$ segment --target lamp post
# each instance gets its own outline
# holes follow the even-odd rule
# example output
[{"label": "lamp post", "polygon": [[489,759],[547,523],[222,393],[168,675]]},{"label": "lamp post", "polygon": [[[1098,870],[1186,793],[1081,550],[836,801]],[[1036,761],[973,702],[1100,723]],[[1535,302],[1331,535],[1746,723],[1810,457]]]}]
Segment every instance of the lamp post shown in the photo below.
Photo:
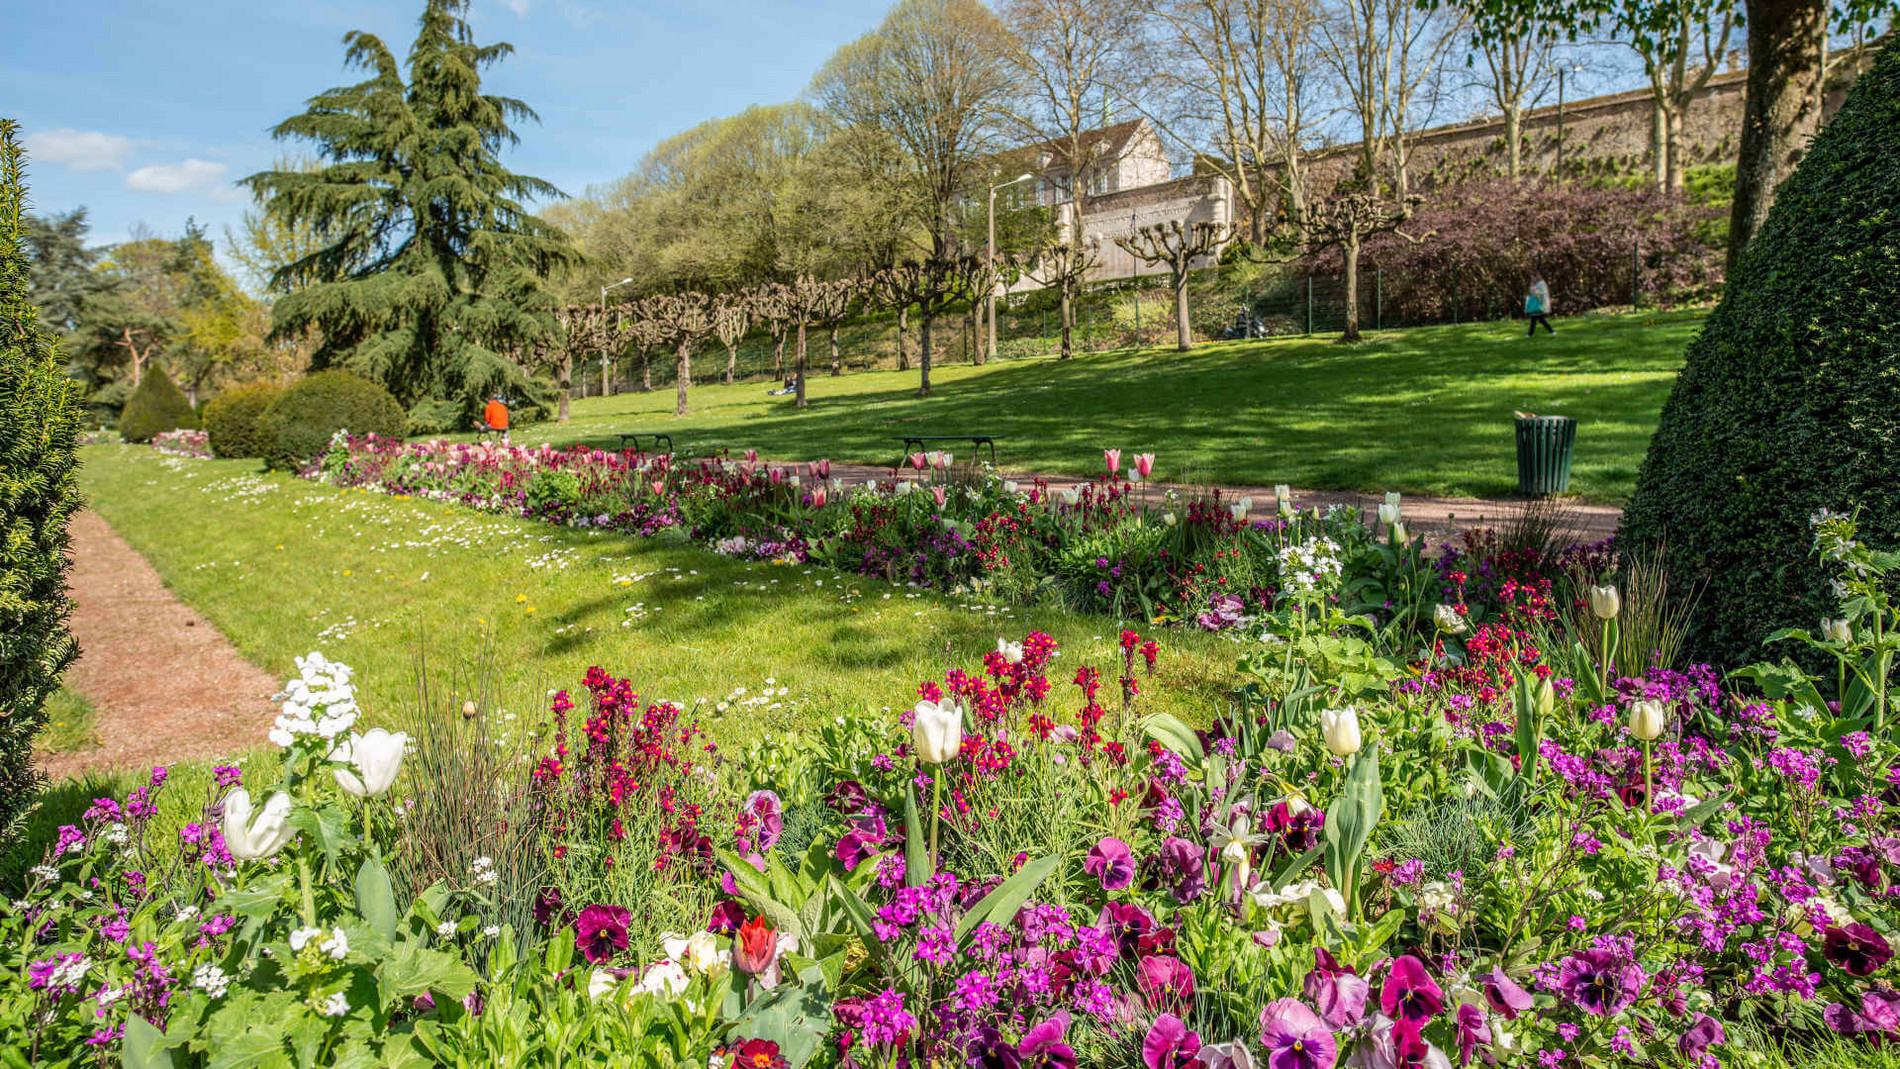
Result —
[{"label": "lamp post", "polygon": [[1579,72],[1583,71],[1583,65],[1575,60],[1557,62],[1556,69],[1559,85],[1557,112],[1556,177],[1561,181],[1565,139],[1565,88],[1566,74],[1572,71]]},{"label": "lamp post", "polygon": [[[609,374],[609,361],[608,350],[604,348],[600,358],[602,378],[603,397],[611,395],[611,388]],[[632,283],[633,279],[629,277],[612,284],[601,286],[600,296],[603,312],[603,325],[606,311],[606,295],[611,290]]]},{"label": "lamp post", "polygon": [[987,301],[988,339],[988,353],[994,357],[997,342],[995,293],[996,283],[994,276],[995,254],[995,230],[994,223],[996,194],[999,189],[1030,180],[1035,176],[1025,173],[1016,178],[990,186],[988,196],[987,239],[987,255],[991,276]]}]

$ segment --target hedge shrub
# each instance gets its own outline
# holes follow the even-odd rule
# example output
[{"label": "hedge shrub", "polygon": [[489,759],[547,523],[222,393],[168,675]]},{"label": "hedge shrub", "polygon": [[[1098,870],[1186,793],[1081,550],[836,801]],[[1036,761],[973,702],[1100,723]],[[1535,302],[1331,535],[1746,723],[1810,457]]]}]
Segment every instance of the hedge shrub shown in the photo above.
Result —
[{"label": "hedge shrub", "polygon": [[46,718],[45,704],[78,651],[65,622],[72,608],[66,590],[68,520],[81,502],[76,480],[78,435],[82,414],[78,384],[69,378],[54,346],[40,328],[28,292],[28,259],[24,251],[22,155],[15,121],[0,119],[0,846],[4,846],[22,813],[32,804],[39,779],[32,762],[32,745]]},{"label": "hedge shrub", "polygon": [[199,427],[198,418],[190,403],[163,368],[155,365],[147,370],[127,401],[120,420],[120,435],[126,442],[148,443],[156,434],[177,429],[195,429]]},{"label": "hedge shrub", "polygon": [[272,468],[297,470],[310,464],[322,453],[337,430],[401,439],[406,433],[407,416],[395,398],[380,385],[343,371],[331,370],[308,375],[287,389],[266,410],[260,422],[268,443],[264,456]]},{"label": "hedge shrub", "polygon": [[1780,190],[1770,216],[1742,256],[1723,300],[1687,352],[1686,364],[1663,411],[1624,520],[1625,539],[1664,545],[1675,588],[1698,576],[1707,579],[1686,655],[1734,668],[1762,656],[1758,638],[1783,626],[1814,627],[1821,615],[1837,615],[1811,542],[1809,518],[1817,509],[1859,510],[1862,536],[1882,549],[1900,546],[1900,305],[1900,49],[1887,47]]},{"label": "hedge shrub", "polygon": [[217,456],[227,458],[256,458],[266,456],[270,442],[263,429],[262,417],[271,404],[285,391],[267,382],[234,387],[221,393],[207,404],[204,413],[204,424],[212,451]]}]

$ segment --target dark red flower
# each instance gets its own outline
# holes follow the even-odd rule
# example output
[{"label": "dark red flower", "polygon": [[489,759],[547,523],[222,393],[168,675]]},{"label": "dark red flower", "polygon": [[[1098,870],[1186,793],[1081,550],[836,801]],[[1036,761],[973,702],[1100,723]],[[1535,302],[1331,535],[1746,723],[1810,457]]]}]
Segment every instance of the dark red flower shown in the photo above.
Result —
[{"label": "dark red flower", "polygon": [[631,913],[623,907],[594,904],[581,910],[575,921],[577,947],[588,962],[599,964],[610,960],[629,945],[628,928]]},{"label": "dark red flower", "polygon": [[1823,955],[1830,962],[1857,977],[1865,977],[1880,969],[1894,956],[1891,945],[1880,933],[1865,923],[1856,922],[1844,927],[1829,926],[1824,936]]},{"label": "dark red flower", "polygon": [[730,1058],[728,1065],[733,1069],[788,1069],[788,1061],[781,1055],[779,1044],[774,1041],[759,1039],[749,1039],[726,1051]]},{"label": "dark red flower", "polygon": [[707,931],[712,933],[730,935],[736,932],[745,919],[743,909],[736,901],[726,900],[717,904],[711,912],[707,926]]}]

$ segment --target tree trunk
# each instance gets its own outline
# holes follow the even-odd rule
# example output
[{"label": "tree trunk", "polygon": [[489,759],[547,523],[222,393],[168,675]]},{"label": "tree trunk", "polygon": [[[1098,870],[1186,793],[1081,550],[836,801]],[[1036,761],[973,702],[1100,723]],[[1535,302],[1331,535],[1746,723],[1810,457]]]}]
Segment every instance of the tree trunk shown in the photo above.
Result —
[{"label": "tree trunk", "polygon": [[1353,234],[1342,244],[1343,272],[1345,291],[1344,326],[1340,340],[1343,344],[1360,340],[1358,308],[1358,279],[1357,275],[1360,252],[1360,245],[1357,235]]},{"label": "tree trunk", "polygon": [[806,325],[802,318],[798,321],[795,351],[795,407],[806,407],[807,333]]},{"label": "tree trunk", "polygon": [[988,297],[978,297],[973,305],[972,312],[973,346],[973,364],[979,366],[984,365],[989,357],[988,348],[988,340],[992,324],[990,320],[993,310]]},{"label": "tree trunk", "polygon": [[676,382],[676,416],[684,416],[688,414],[688,391],[690,383],[690,367],[691,345],[689,341],[682,339],[677,349]]},{"label": "tree trunk", "polygon": [[1819,90],[1823,46],[1829,6],[1824,0],[1745,0],[1749,64],[1727,254],[1728,277],[1733,278],[1741,253],[1765,220],[1779,185],[1796,167],[1820,121]]},{"label": "tree trunk", "polygon": [[651,392],[653,388],[651,380],[651,354],[650,349],[643,348],[641,352],[641,392]]},{"label": "tree trunk", "polygon": [[897,370],[901,372],[909,370],[908,341],[908,305],[903,305],[898,310],[896,331],[897,345]]},{"label": "tree trunk", "polygon": [[786,337],[786,330],[782,328],[775,333],[773,364],[774,368],[773,379],[775,384],[782,382],[784,375],[784,348]]},{"label": "tree trunk", "polygon": [[1522,144],[1521,113],[1516,106],[1504,109],[1505,137],[1507,145],[1508,176],[1512,185],[1516,185],[1520,182],[1522,162]]},{"label": "tree trunk", "polygon": [[724,381],[726,385],[734,385],[737,359],[737,347],[735,343],[727,345],[728,353],[728,360],[725,372]]},{"label": "tree trunk", "polygon": [[1684,179],[1683,108],[1671,106],[1665,116],[1665,140],[1667,164],[1664,189],[1680,194],[1684,187]]},{"label": "tree trunk", "polygon": [[932,357],[932,337],[933,315],[927,308],[922,310],[922,315],[919,331],[920,350],[919,355],[919,362],[921,373],[920,388],[917,396],[927,397],[931,394],[930,376]]},{"label": "tree trunk", "polygon": [[1665,102],[1659,99],[1654,104],[1652,111],[1652,120],[1650,137],[1652,149],[1652,177],[1658,189],[1666,189],[1670,164],[1670,147],[1667,134],[1668,122]]},{"label": "tree trunk", "polygon": [[600,362],[603,392],[601,396],[606,397],[612,395],[610,364],[609,356],[603,355]]},{"label": "tree trunk", "polygon": [[1060,359],[1065,360],[1072,358],[1072,335],[1073,313],[1072,292],[1074,285],[1072,277],[1065,277],[1063,281],[1060,303]]},{"label": "tree trunk", "polygon": [[842,372],[841,357],[838,338],[840,327],[835,323],[829,327],[829,344],[831,360],[831,373],[833,377],[841,376]]},{"label": "tree trunk", "polygon": [[1192,335],[1189,314],[1188,286],[1191,270],[1185,267],[1176,276],[1174,282],[1174,292],[1175,314],[1178,338],[1177,349],[1182,352],[1190,351],[1192,346]]},{"label": "tree trunk", "polygon": [[557,423],[569,423],[574,360],[571,352],[564,356],[561,369],[560,390]]}]

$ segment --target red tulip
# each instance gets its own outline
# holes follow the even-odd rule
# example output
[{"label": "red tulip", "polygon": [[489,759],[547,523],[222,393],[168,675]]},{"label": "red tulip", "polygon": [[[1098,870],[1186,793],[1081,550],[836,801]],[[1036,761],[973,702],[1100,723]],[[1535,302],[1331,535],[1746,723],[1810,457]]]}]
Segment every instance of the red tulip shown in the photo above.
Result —
[{"label": "red tulip", "polygon": [[775,962],[777,955],[777,931],[768,926],[762,916],[758,916],[739,928],[734,937],[732,948],[733,966],[736,971],[750,975],[758,975],[766,972]]}]

